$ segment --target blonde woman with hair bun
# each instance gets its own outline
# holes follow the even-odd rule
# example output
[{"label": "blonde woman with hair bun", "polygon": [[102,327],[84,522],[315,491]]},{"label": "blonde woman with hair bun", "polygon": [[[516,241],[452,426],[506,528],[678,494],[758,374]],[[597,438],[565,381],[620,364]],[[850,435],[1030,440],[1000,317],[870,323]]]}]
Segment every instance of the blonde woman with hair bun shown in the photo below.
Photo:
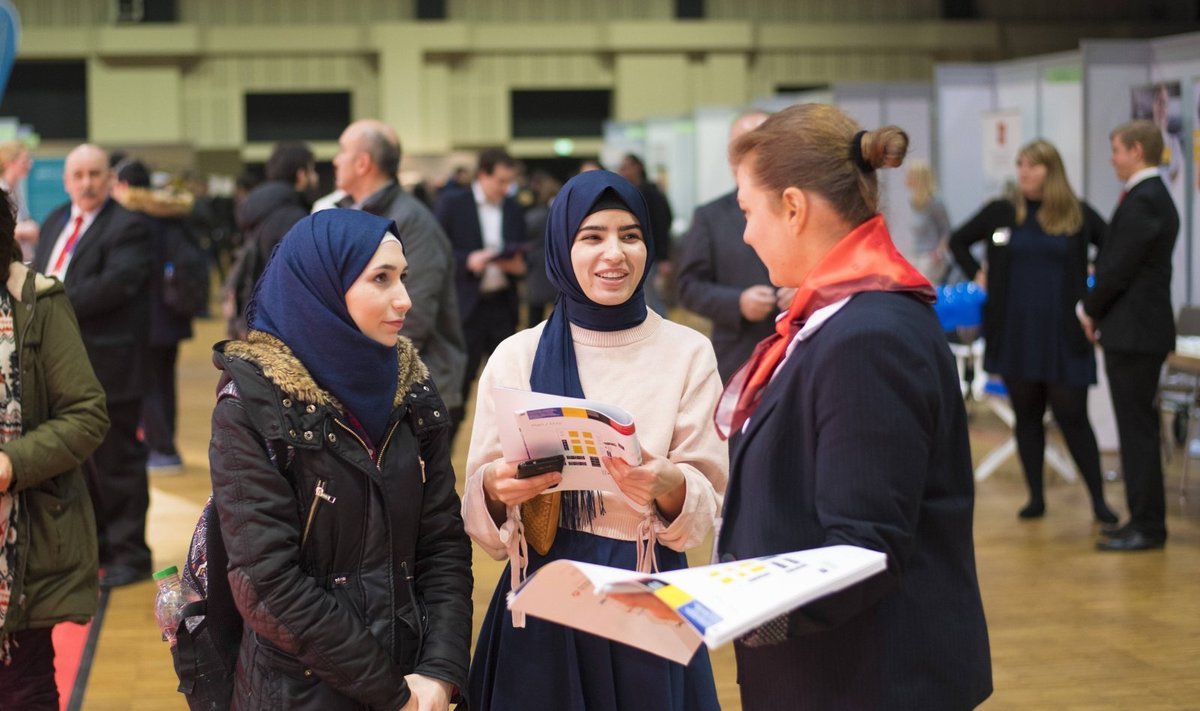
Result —
[{"label": "blonde woman with hair bun", "polygon": [[895,125],[864,132],[837,107],[810,103],[784,109],[733,143],[729,154],[737,176],[739,203],[747,218],[744,240],[756,250],[776,286],[796,289],[788,310],[726,386],[715,416],[718,432],[735,438],[718,553],[724,561],[849,543],[886,553],[887,572],[764,624],[735,644],[743,708],[764,711],[804,709],[971,709],[992,691],[989,643],[976,575],[972,538],[973,478],[965,412],[954,361],[933,309],[934,289],[899,253],[878,210],[878,170],[902,165],[909,137]]},{"label": "blonde woman with hair bun", "polygon": [[[952,235],[950,245],[959,266],[967,275],[989,289],[984,315],[985,371],[1002,376],[1014,410],[1017,447],[1029,492],[1029,502],[1018,512],[1019,519],[1040,519],[1046,512],[1043,479],[1045,437],[1044,414],[1048,404],[1087,486],[1094,520],[1107,525],[1118,520],[1104,501],[1098,445],[1087,415],[1087,389],[1096,382],[1095,352],[1075,314],[1076,304],[1086,296],[1090,245],[1100,246],[1108,228],[1100,216],[1072,192],[1058,151],[1046,140],[1035,140],[1020,149],[1017,164],[1017,189],[1010,198],[991,202]],[[987,262],[985,271],[970,252],[971,245],[986,240]]]}]

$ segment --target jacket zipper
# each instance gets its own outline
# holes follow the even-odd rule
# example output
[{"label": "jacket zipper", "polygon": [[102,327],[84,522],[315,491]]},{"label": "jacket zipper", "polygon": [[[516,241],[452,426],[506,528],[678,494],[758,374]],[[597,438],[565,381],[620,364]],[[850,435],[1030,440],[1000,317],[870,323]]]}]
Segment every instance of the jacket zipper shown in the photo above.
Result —
[{"label": "jacket zipper", "polygon": [[331,504],[336,503],[336,497],[327,493],[325,489],[326,480],[318,480],[308,514],[306,523],[302,537],[301,547],[303,547],[308,539],[318,505],[323,500]]},{"label": "jacket zipper", "polygon": [[[388,432],[382,445],[379,449],[376,457],[373,461],[377,468],[381,470],[383,458],[386,452],[386,449],[393,435],[400,422],[395,422]],[[370,449],[362,438],[351,428],[340,421],[335,419],[335,423],[356,439],[368,454],[370,457]],[[422,461],[422,476],[424,471]]]}]

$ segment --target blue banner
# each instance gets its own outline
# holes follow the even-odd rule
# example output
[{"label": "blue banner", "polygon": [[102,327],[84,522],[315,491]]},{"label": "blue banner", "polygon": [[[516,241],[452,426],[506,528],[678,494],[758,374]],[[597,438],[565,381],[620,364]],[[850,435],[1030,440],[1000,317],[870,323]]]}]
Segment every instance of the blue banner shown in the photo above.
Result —
[{"label": "blue banner", "polygon": [[69,200],[63,182],[65,166],[65,158],[50,158],[38,157],[26,179],[27,200],[31,218],[39,223],[43,223],[47,215],[54,209]]},{"label": "blue banner", "polygon": [[18,49],[20,34],[20,24],[19,13],[9,0],[0,0],[0,100],[2,100],[8,82]]}]

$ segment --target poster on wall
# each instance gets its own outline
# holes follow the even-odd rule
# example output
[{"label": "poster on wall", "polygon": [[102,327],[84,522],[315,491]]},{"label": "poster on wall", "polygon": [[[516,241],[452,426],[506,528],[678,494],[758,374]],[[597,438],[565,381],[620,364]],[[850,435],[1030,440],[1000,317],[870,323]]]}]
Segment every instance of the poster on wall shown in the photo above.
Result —
[{"label": "poster on wall", "polygon": [[1161,167],[1161,174],[1178,209],[1182,212],[1184,201],[1185,162],[1188,155],[1184,150],[1183,135],[1183,111],[1180,81],[1158,83],[1135,87],[1131,91],[1132,108],[1130,116],[1134,119],[1145,119],[1154,122],[1161,131],[1164,145]]},{"label": "poster on wall", "polygon": [[1021,114],[1020,110],[997,110],[983,113],[983,163],[985,174],[994,191],[1001,188],[1009,181],[1015,181],[1017,155],[1022,141]]}]

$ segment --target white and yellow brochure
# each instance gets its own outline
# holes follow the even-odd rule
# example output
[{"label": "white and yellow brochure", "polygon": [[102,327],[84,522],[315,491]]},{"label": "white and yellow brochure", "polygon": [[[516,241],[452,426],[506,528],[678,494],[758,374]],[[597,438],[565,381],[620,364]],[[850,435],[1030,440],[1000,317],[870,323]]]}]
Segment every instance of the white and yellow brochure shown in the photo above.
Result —
[{"label": "white and yellow brochure", "polygon": [[647,575],[639,572],[567,560],[551,561],[523,582],[509,601],[510,609],[621,642],[686,665],[702,642],[713,649],[749,632],[768,621],[822,597],[853,585],[886,570],[886,554],[859,547],[840,545]]},{"label": "white and yellow brochure", "polygon": [[601,457],[621,458],[633,465],[639,465],[643,459],[632,416],[621,408],[601,402],[495,386],[492,393],[501,448],[505,461],[518,462],[558,455],[564,455],[563,481],[549,491],[586,490],[620,491],[604,467]]}]

